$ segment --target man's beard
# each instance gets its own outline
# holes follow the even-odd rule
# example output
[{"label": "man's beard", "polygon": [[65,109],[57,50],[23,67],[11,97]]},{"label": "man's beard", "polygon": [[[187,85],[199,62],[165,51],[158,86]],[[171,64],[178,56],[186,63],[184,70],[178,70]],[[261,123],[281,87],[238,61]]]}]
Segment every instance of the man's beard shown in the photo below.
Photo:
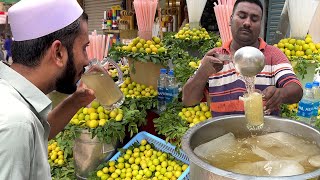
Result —
[{"label": "man's beard", "polygon": [[68,58],[67,65],[64,71],[60,77],[56,80],[56,91],[61,92],[59,93],[71,94],[75,92],[77,88],[76,81],[75,83],[76,74],[76,70],[74,62],[74,56],[72,50],[69,52],[68,50]]}]

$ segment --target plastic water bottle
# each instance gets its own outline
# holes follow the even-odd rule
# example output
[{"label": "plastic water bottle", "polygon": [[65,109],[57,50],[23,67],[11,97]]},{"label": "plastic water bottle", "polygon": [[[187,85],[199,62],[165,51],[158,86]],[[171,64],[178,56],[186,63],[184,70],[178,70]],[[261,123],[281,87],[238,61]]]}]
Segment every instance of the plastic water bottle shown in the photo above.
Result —
[{"label": "plastic water bottle", "polygon": [[166,95],[166,103],[168,103],[172,102],[174,98],[178,97],[178,85],[174,76],[174,74],[173,70],[170,70],[167,77]]},{"label": "plastic water bottle", "polygon": [[167,70],[165,69],[160,69],[160,75],[158,81],[158,111],[162,112],[166,109],[165,96],[166,92],[167,76]]},{"label": "plastic water bottle", "polygon": [[305,122],[310,124],[311,122],[311,118],[313,113],[314,105],[313,107],[314,101],[314,97],[312,89],[312,83],[306,83],[305,87],[304,92],[303,98],[300,100],[298,108],[298,112],[297,114],[299,117],[301,121]]},{"label": "plastic water bottle", "polygon": [[313,84],[312,91],[313,89],[314,100],[313,113],[311,119],[311,125],[315,125],[315,123],[317,119],[319,106],[320,104],[320,86],[319,88],[320,83],[316,81],[314,81]]}]

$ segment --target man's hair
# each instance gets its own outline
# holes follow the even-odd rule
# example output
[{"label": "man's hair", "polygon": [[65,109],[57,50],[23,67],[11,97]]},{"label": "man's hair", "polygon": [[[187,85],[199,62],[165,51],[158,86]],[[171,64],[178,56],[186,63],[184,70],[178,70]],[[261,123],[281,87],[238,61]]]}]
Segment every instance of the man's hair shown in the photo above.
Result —
[{"label": "man's hair", "polygon": [[237,0],[234,5],[233,11],[232,15],[235,11],[235,10],[237,7],[239,3],[244,2],[252,3],[258,5],[261,9],[262,13],[263,11],[263,6],[260,0]]},{"label": "man's hair", "polygon": [[69,25],[61,29],[49,34],[42,37],[30,40],[20,41],[13,41],[11,48],[13,62],[24,65],[30,67],[35,67],[39,65],[41,59],[52,44],[56,40],[61,41],[62,45],[65,46],[68,52],[72,52],[74,41],[81,32],[80,24],[81,20],[88,21],[88,17],[86,13],[83,13],[79,18]]}]

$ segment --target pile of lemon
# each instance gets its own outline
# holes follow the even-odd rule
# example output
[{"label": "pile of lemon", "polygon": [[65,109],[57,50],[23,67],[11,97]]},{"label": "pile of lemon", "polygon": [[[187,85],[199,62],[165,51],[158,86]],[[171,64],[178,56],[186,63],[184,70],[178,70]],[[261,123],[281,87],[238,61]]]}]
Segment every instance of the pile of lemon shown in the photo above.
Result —
[{"label": "pile of lemon", "polygon": [[210,39],[210,35],[208,33],[205,28],[200,28],[202,27],[196,28],[192,28],[191,30],[189,24],[186,24],[182,29],[177,32],[174,36],[176,39],[189,40],[195,40],[206,39],[204,40]]},{"label": "pile of lemon", "polygon": [[132,78],[128,77],[126,78],[125,79],[123,84],[122,84],[120,89],[126,97],[140,98],[143,97],[153,97],[158,95],[157,89],[156,91],[153,86],[148,86],[131,81],[131,79]]},{"label": "pile of lemon", "polygon": [[[128,64],[124,65],[120,64],[119,63],[118,67],[119,65],[121,72],[122,70],[123,76],[129,75],[129,66]],[[108,71],[109,75],[113,78],[118,77],[118,72],[116,68],[110,68],[112,69],[108,69]]]},{"label": "pile of lemon", "polygon": [[296,103],[294,104],[289,104],[287,107],[289,108],[287,109],[293,112],[298,112],[298,104]]},{"label": "pile of lemon", "polygon": [[305,59],[311,59],[315,58],[313,56],[314,54],[316,59],[320,61],[320,55],[319,57],[320,51],[320,43],[314,43],[312,39],[311,35],[308,34],[303,40],[291,38],[287,38],[280,40],[278,44],[274,44],[274,46],[278,47],[281,51],[285,53],[285,54],[289,59],[292,57],[302,57]]},{"label": "pile of lemon", "polygon": [[90,106],[91,107],[83,107],[80,109],[78,111],[73,117],[70,122],[70,123],[74,125],[78,125],[84,127],[92,128],[96,128],[99,126],[104,126],[108,121],[112,119],[116,121],[122,121],[123,117],[123,110],[119,108],[115,109],[111,111],[104,109],[104,107],[100,105],[101,104],[97,101],[93,101]]},{"label": "pile of lemon", "polygon": [[178,114],[182,119],[187,121],[187,122],[191,124],[189,126],[191,127],[195,125],[200,122],[204,121],[212,117],[210,109],[207,105],[207,104],[203,102],[198,105],[193,107],[183,108],[182,111]]},{"label": "pile of lemon", "polygon": [[48,159],[50,166],[62,166],[64,163],[64,151],[59,147],[57,142],[55,141],[51,141],[51,142],[48,146]]},{"label": "pile of lemon", "polygon": [[116,162],[110,160],[106,166],[97,171],[96,176],[103,180],[111,179],[116,180],[129,180],[134,179],[139,180],[146,179],[150,179],[154,180],[161,179],[175,180],[179,178],[182,174],[189,166],[175,159],[170,155],[162,151],[158,151],[151,147],[153,146],[144,139],[140,141],[140,145],[135,147],[132,146],[127,149],[126,152],[119,157]]},{"label": "pile of lemon", "polygon": [[196,61],[198,62],[193,61],[189,62],[189,66],[193,68],[194,69],[198,69],[199,65],[200,67],[201,60]]},{"label": "pile of lemon", "polygon": [[115,48],[118,50],[122,50],[122,51],[138,53],[156,54],[160,54],[166,52],[167,49],[164,46],[159,37],[152,37],[152,40],[146,40],[139,37],[138,37],[134,39],[133,39],[131,43],[130,42],[127,46],[117,47]]}]

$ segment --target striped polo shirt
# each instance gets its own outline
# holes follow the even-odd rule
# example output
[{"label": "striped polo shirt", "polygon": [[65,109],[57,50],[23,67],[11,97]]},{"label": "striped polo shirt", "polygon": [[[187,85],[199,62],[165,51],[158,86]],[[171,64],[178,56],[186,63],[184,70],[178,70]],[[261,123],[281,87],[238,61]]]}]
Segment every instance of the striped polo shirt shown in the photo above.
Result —
[{"label": "striped polo shirt", "polygon": [[[238,98],[246,92],[245,84],[243,80],[239,79],[239,75],[236,71],[233,62],[225,61],[224,64],[223,69],[217,73],[210,76],[208,82],[208,87],[209,97],[211,101],[210,107],[213,117],[225,115],[236,114],[244,114],[244,103]],[[269,86],[275,86],[278,88],[284,87],[290,83],[296,83],[301,86],[301,84],[297,78],[289,61],[285,55],[277,48],[268,44],[259,37],[260,46],[259,47],[260,51],[264,54],[266,62],[264,69],[256,76],[255,83],[255,88],[262,91]],[[231,41],[224,44],[223,47],[215,48],[215,52],[222,54],[229,54],[231,53],[230,49]],[[271,115],[279,115],[279,111],[271,112]]]}]

